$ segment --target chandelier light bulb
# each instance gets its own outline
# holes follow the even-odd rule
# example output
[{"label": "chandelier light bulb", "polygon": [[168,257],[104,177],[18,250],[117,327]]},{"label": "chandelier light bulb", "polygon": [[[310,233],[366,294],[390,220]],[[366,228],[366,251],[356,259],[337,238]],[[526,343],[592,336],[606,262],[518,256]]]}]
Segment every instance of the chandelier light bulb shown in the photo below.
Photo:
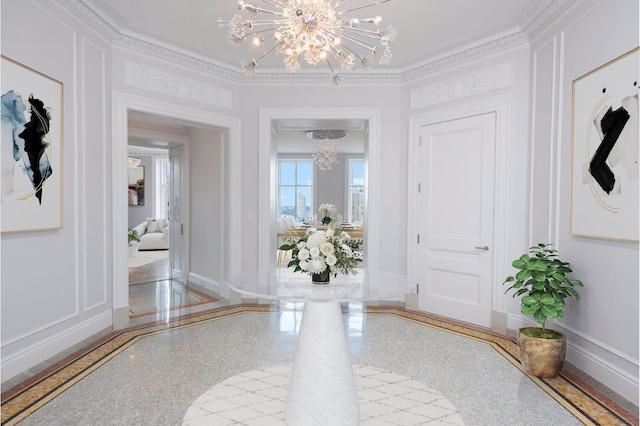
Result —
[{"label": "chandelier light bulb", "polygon": [[[372,63],[371,55],[378,58],[380,64],[387,64],[391,57],[389,43],[395,40],[395,30],[389,26],[386,30],[367,29],[365,24],[379,25],[382,19],[379,15],[374,18],[359,18],[345,16],[362,9],[377,6],[392,0],[382,0],[366,5],[344,10],[337,10],[348,4],[350,0],[237,0],[237,9],[246,12],[247,18],[237,14],[230,20],[219,19],[217,24],[229,27],[228,40],[232,45],[237,46],[248,37],[271,30],[276,45],[262,56],[250,62],[244,61],[242,68],[247,74],[253,73],[260,60],[272,51],[284,55],[283,61],[287,70],[294,71],[300,68],[300,59],[304,59],[309,65],[315,65],[322,61],[327,63],[331,72],[331,80],[334,85],[339,85],[343,80],[331,64],[332,59],[339,61],[340,68],[352,70],[357,63],[364,69],[369,68]],[[252,45],[259,46],[271,36],[253,38]],[[358,49],[365,50],[363,54],[356,53]],[[264,7],[258,6],[259,1],[263,3]]]}]

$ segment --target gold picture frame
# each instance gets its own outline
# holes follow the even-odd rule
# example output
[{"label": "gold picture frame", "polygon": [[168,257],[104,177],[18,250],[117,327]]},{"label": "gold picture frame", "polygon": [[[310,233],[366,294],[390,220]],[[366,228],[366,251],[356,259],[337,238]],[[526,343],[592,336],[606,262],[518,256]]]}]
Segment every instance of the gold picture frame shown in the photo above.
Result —
[{"label": "gold picture frame", "polygon": [[61,229],[63,225],[63,83],[9,58],[2,56],[1,86],[2,90],[2,156],[1,172],[2,176],[2,212],[1,229],[2,233]]},{"label": "gold picture frame", "polygon": [[638,122],[639,48],[636,48],[574,80],[572,87],[572,127],[570,229],[571,235],[635,242],[639,240],[639,200],[638,153],[639,149]]}]

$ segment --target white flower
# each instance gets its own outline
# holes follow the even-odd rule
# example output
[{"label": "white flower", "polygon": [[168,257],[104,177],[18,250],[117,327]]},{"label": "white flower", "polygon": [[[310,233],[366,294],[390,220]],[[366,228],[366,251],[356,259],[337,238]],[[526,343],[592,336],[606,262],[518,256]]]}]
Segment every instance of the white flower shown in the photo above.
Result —
[{"label": "white flower", "polygon": [[309,235],[315,234],[317,232],[317,228],[313,227],[311,227],[306,230],[306,234]]},{"label": "white flower", "polygon": [[333,254],[326,256],[326,264],[330,266],[335,266],[337,262],[337,258]]},{"label": "white flower", "polygon": [[332,237],[334,235],[334,231],[333,227],[329,227],[325,232],[326,236],[328,237]]},{"label": "white flower", "polygon": [[297,244],[297,248],[300,250],[304,249],[306,247],[306,243],[305,241],[301,241]]},{"label": "white flower", "polygon": [[320,251],[323,255],[328,256],[333,254],[335,250],[333,244],[329,242],[325,242],[320,245]]},{"label": "white flower", "polygon": [[307,261],[300,261],[299,264],[300,268],[303,270],[307,271],[309,268],[309,262]]},{"label": "white flower", "polygon": [[314,258],[309,262],[309,266],[308,271],[312,273],[320,273],[326,270],[326,265],[325,261],[321,258]]},{"label": "white flower", "polygon": [[352,257],[353,255],[352,249],[347,245],[346,244],[342,244],[341,247],[344,253],[347,257]]},{"label": "white flower", "polygon": [[298,254],[298,258],[303,261],[309,259],[310,255],[310,250],[304,248],[300,250]]},{"label": "white flower", "polygon": [[316,258],[319,257],[320,253],[320,249],[318,247],[314,246],[315,247],[311,247],[308,252],[311,256],[312,258]]},{"label": "white flower", "polygon": [[349,234],[347,232],[343,231],[342,231],[340,235],[340,238],[343,239],[349,239],[351,238]]},{"label": "white flower", "polygon": [[325,204],[321,204],[319,207],[319,212],[324,216],[328,216],[335,215],[337,211],[335,205],[326,203]]},{"label": "white flower", "polygon": [[307,246],[308,248],[315,247],[319,247],[322,243],[326,242],[326,235],[324,231],[319,231],[309,236],[307,240]]}]

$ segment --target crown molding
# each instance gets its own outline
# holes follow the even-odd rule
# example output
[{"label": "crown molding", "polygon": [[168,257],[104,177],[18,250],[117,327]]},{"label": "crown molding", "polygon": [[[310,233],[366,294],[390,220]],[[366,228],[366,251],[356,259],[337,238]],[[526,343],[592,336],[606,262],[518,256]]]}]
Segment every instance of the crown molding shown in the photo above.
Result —
[{"label": "crown molding", "polygon": [[490,92],[496,90],[509,87],[513,85],[513,67],[511,63],[506,63],[485,69],[416,89],[411,91],[411,109],[413,110],[427,107],[455,100]]},{"label": "crown molding", "polygon": [[[326,84],[330,77],[325,73],[301,70],[295,73],[273,69],[257,70],[253,76],[247,77],[239,70],[205,56],[126,30],[105,13],[101,12],[93,5],[97,0],[57,0],[116,46],[133,50],[177,63],[240,84]],[[552,0],[522,29],[517,29],[513,32],[502,33],[494,38],[478,40],[403,69],[393,69],[358,71],[343,73],[345,77],[345,84],[401,84],[474,59],[522,45],[540,32],[561,13],[579,0]]]},{"label": "crown molding", "polygon": [[208,84],[205,84],[195,80],[161,70],[131,62],[125,60],[124,67],[124,80],[127,85],[148,90],[159,94],[168,95],[226,109],[232,109],[232,94],[230,90],[225,89]]}]

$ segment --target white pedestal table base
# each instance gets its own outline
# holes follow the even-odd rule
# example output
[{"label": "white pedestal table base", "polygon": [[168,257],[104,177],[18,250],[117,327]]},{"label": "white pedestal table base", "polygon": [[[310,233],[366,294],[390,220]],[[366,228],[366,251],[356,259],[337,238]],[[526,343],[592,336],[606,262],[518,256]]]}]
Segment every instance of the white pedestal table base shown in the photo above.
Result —
[{"label": "white pedestal table base", "polygon": [[340,304],[333,302],[306,302],[289,386],[289,392],[286,410],[287,426],[344,425],[358,425],[360,417],[358,399],[352,366],[345,332]]}]

